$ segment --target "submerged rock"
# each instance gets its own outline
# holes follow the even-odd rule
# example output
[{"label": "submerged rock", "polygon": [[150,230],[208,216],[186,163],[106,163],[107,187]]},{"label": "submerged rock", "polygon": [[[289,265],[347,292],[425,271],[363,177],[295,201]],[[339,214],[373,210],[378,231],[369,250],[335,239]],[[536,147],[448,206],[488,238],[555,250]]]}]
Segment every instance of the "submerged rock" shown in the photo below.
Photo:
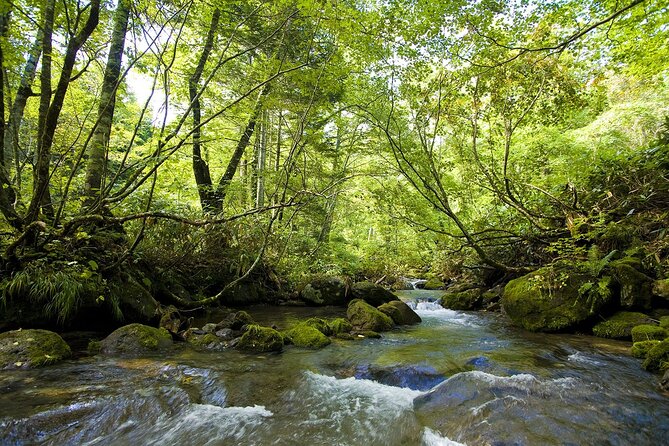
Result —
[{"label": "submerged rock", "polygon": [[608,319],[599,323],[593,327],[593,335],[600,337],[614,339],[628,340],[632,339],[632,329],[638,325],[651,323],[651,319],[645,314],[637,312],[627,312],[623,311],[617,313]]},{"label": "submerged rock", "polygon": [[515,324],[531,331],[556,332],[576,328],[596,314],[610,301],[611,295],[608,285],[608,278],[599,279],[588,274],[579,272],[572,268],[560,267],[546,267],[511,281],[506,285],[502,300],[502,306],[506,313]]},{"label": "submerged rock", "polygon": [[0,369],[10,369],[19,368],[24,369],[40,367],[52,364],[58,362],[71,356],[71,349],[59,335],[51,331],[34,329],[27,330],[16,330],[3,333],[0,334]]},{"label": "submerged rock", "polygon": [[344,280],[337,277],[323,277],[313,279],[310,283],[306,285],[300,293],[300,298],[309,304],[314,305],[345,305],[348,300],[348,288]]},{"label": "submerged rock", "polygon": [[413,390],[429,390],[446,379],[443,374],[438,373],[433,367],[425,365],[414,365],[383,367],[372,365],[362,365],[355,368],[354,374],[355,378],[373,380],[383,384],[398,387],[409,388]]},{"label": "submerged rock", "polygon": [[353,298],[362,300],[375,307],[394,300],[398,300],[398,297],[383,287],[367,281],[359,282],[353,284],[351,288],[351,294]]},{"label": "submerged rock", "polygon": [[235,347],[241,350],[253,352],[278,352],[282,350],[284,344],[282,335],[277,331],[271,328],[254,325],[249,325],[246,331],[239,340]]},{"label": "submerged rock", "polygon": [[370,330],[378,332],[390,330],[393,326],[393,320],[388,316],[364,301],[359,299],[355,299],[349,303],[347,311],[347,317],[353,326],[359,330]]},{"label": "submerged rock", "polygon": [[447,293],[440,299],[440,303],[444,308],[462,311],[479,309],[481,307],[483,290],[479,288],[473,288],[466,291]]},{"label": "submerged rock", "polygon": [[170,334],[166,329],[160,328],[160,329],[144,325],[138,323],[134,323],[119,328],[101,341],[101,353],[113,356],[135,356],[157,351],[172,346],[172,338]]},{"label": "submerged rock", "polygon": [[422,318],[404,302],[399,300],[395,300],[382,305],[378,307],[379,310],[390,317],[396,325],[410,325],[422,322]]},{"label": "submerged rock", "polygon": [[285,337],[289,342],[298,347],[317,349],[322,348],[330,344],[331,340],[320,331],[314,327],[310,326],[305,323],[301,323],[286,332]]},{"label": "submerged rock", "polygon": [[632,338],[633,342],[637,342],[649,340],[664,340],[668,335],[667,331],[663,328],[655,325],[648,324],[644,324],[635,326],[631,331]]}]

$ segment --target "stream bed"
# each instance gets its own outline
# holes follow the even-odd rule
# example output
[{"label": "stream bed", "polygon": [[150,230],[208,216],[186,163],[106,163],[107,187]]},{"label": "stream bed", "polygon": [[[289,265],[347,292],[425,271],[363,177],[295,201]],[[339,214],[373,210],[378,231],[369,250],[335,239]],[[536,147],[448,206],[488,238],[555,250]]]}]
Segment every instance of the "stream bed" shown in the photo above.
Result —
[{"label": "stream bed", "polygon": [[[168,356],[131,359],[85,357],[34,371],[0,371],[0,445],[379,445],[666,445],[669,438],[669,396],[657,390],[657,377],[641,370],[640,361],[628,355],[629,343],[584,336],[533,334],[514,329],[501,314],[448,311],[432,302],[439,292],[409,291],[397,293],[424,318],[421,324],[384,333],[383,338],[352,341],[333,340],[332,345],[317,351],[286,347],[283,353],[260,355],[234,351],[202,352],[181,344]],[[249,310],[257,321],[286,329],[297,317],[342,315],[344,309],[258,307]]]}]

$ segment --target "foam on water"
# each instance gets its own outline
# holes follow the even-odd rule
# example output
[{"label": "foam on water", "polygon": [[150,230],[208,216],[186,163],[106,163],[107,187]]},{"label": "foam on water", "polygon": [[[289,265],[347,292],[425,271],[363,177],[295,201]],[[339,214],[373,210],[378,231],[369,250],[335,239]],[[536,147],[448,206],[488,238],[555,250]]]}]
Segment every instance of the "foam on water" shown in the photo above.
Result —
[{"label": "foam on water", "polygon": [[479,325],[475,321],[475,317],[456,311],[444,308],[438,302],[430,301],[420,301],[416,302],[406,302],[422,318],[431,318],[441,320],[439,321],[457,325],[470,326],[475,326]]},{"label": "foam on water", "polygon": [[592,358],[582,352],[576,352],[576,353],[569,355],[567,359],[571,362],[575,362],[589,365],[600,366],[604,365],[603,363]]},{"label": "foam on water", "polygon": [[429,428],[425,428],[423,432],[422,443],[423,446],[467,446],[463,443],[460,443],[452,440],[446,437],[440,435],[434,431]]}]

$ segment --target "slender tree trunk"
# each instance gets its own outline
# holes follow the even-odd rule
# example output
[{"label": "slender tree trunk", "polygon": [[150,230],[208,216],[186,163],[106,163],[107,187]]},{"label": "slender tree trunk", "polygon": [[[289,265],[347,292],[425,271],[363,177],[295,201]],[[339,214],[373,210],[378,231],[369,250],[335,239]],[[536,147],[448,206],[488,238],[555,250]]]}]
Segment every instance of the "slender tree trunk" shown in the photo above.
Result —
[{"label": "slender tree trunk", "polygon": [[265,84],[260,91],[253,110],[245,129],[229,162],[225,172],[218,183],[217,190],[218,198],[221,208],[227,192],[228,187],[233,178],[241,160],[245,150],[248,146],[252,136],[263,107],[263,100],[269,93],[270,88],[268,84]]},{"label": "slender tree trunk", "polygon": [[106,169],[106,163],[115,105],[117,91],[120,80],[120,74],[130,11],[127,0],[119,0],[114,17],[114,22],[108,57],[102,85],[98,113],[97,125],[94,131],[89,148],[85,187],[86,206],[94,208],[101,198],[100,194],[103,187],[103,179]]},{"label": "slender tree trunk", "polygon": [[264,178],[266,166],[267,153],[268,115],[267,111],[263,111],[263,118],[261,122],[260,135],[258,147],[257,166],[257,170],[256,174],[257,178],[256,197],[256,207],[260,207],[264,206],[265,188],[265,178]]},{"label": "slender tree trunk", "polygon": [[49,189],[50,164],[54,135],[67,91],[78,51],[96,28],[99,21],[100,0],[92,0],[89,6],[89,17],[78,34],[70,38],[65,53],[59,81],[50,104],[48,103],[50,95],[50,87],[50,76],[52,44],[52,33],[54,14],[54,0],[46,0],[46,8],[43,46],[43,58],[41,78],[42,82],[41,86],[40,121],[40,130],[37,151],[37,161],[34,169],[33,196],[27,212],[26,221],[30,222],[38,220],[40,208],[48,215],[54,213],[50,198]]},{"label": "slender tree trunk", "polygon": [[205,65],[211,53],[215,39],[220,18],[220,11],[218,8],[214,10],[210,26],[205,43],[196,68],[189,80],[189,95],[192,106],[193,122],[193,151],[192,160],[193,170],[202,209],[205,212],[221,212],[221,200],[217,200],[216,193],[214,190],[209,167],[207,163],[202,157],[201,142],[201,105],[199,97],[199,83],[204,70]]}]

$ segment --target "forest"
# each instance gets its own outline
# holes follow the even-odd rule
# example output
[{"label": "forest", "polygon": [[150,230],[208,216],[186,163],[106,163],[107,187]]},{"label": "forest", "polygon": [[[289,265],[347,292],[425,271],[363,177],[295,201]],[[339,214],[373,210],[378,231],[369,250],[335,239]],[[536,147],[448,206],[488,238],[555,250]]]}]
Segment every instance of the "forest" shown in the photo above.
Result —
[{"label": "forest", "polygon": [[[0,368],[19,369],[51,364],[71,354],[69,346],[60,345],[36,360],[6,350],[23,341],[19,331],[93,332],[87,355],[114,351],[105,335],[122,326],[152,350],[172,340],[219,352],[231,348],[264,353],[292,345],[313,348],[359,337],[371,342],[386,331],[425,319],[419,303],[399,304],[397,296],[416,287],[432,292],[430,299],[449,311],[495,313],[526,332],[574,334],[622,342],[624,353],[640,359],[635,368],[660,375],[669,369],[669,7],[662,0],[163,0],[0,0],[0,332]],[[341,307],[346,316],[330,320],[323,314],[288,328],[253,313],[257,305],[281,311]],[[205,330],[220,314],[227,322]],[[669,420],[660,421],[659,433],[669,432]],[[430,444],[428,429],[417,437]],[[669,371],[661,384],[669,391]]]}]

